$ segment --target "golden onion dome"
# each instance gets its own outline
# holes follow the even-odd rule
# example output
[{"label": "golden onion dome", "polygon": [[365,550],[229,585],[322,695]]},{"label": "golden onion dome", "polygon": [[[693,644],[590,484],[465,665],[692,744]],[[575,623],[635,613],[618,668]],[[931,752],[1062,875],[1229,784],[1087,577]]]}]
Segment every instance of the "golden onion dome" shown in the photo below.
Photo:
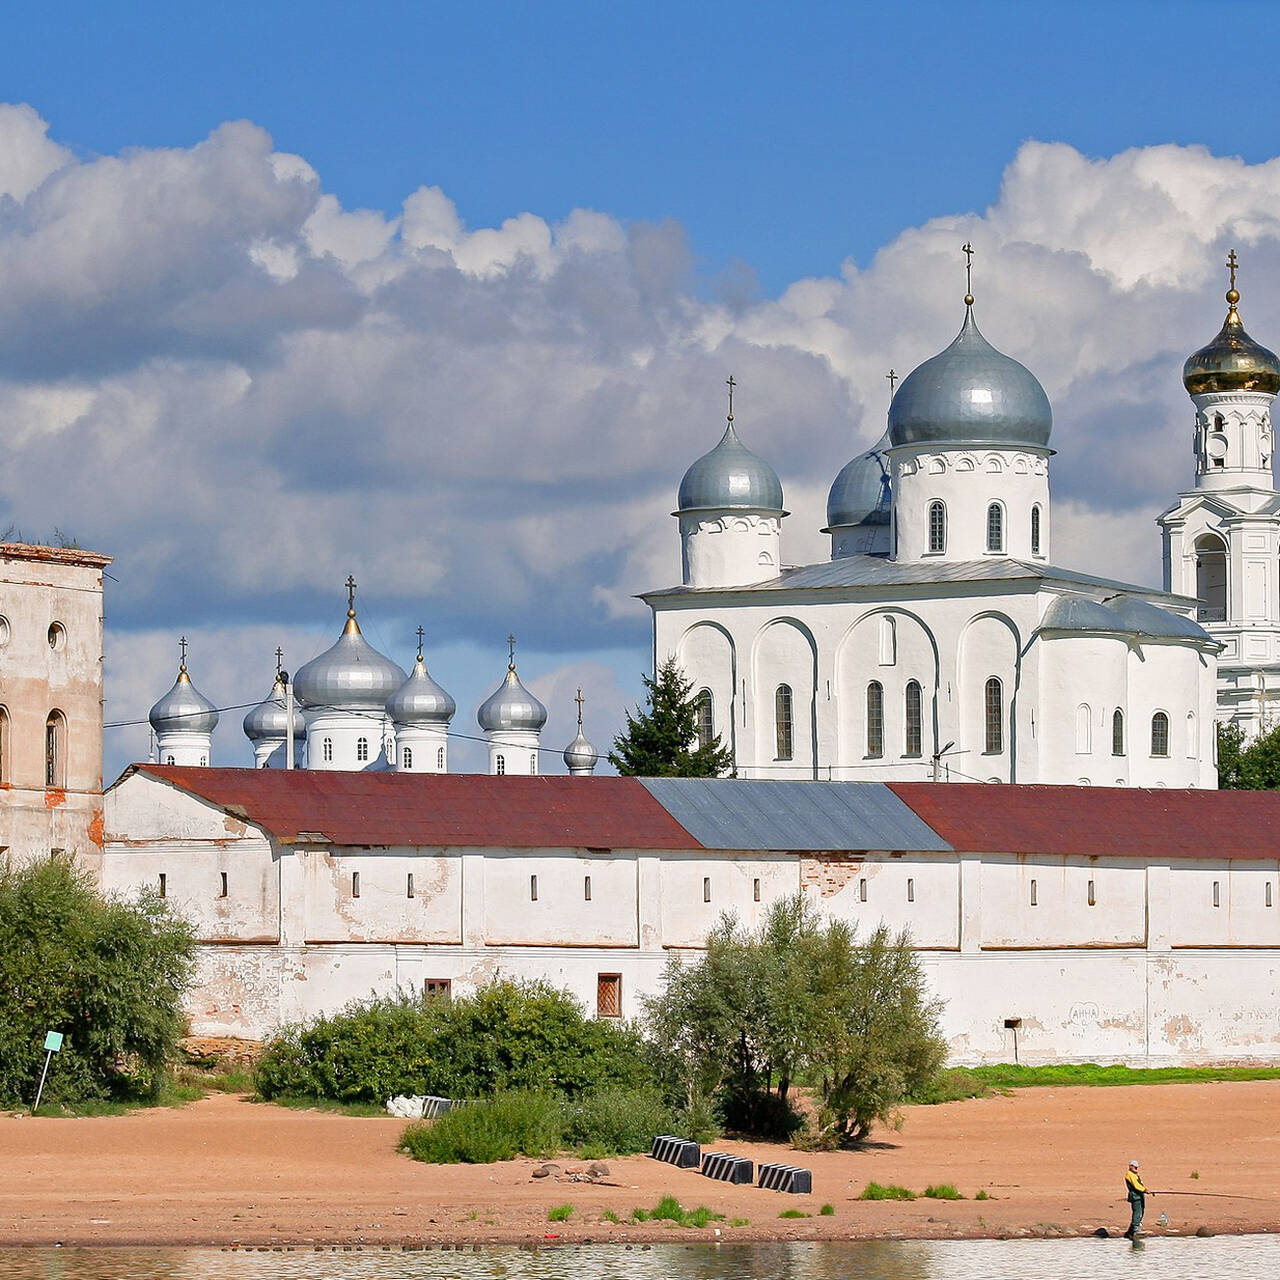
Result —
[{"label": "golden onion dome", "polygon": [[1263,392],[1273,394],[1280,392],[1280,359],[1271,351],[1255,342],[1245,331],[1237,309],[1240,296],[1235,287],[1236,258],[1233,250],[1229,260],[1231,271],[1231,287],[1226,294],[1229,310],[1221,330],[1212,342],[1196,352],[1185,361],[1183,372],[1184,386],[1190,395],[1232,391]]}]

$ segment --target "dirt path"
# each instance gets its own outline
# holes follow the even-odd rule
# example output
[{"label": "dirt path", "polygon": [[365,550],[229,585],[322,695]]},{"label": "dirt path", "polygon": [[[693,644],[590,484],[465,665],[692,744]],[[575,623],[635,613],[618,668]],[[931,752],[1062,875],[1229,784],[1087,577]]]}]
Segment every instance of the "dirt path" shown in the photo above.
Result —
[{"label": "dirt path", "polygon": [[[909,1109],[903,1129],[866,1152],[804,1155],[761,1144],[723,1143],[722,1148],[762,1160],[788,1160],[813,1168],[814,1195],[791,1196],[723,1184],[640,1157],[610,1161],[612,1187],[531,1179],[536,1161],[438,1168],[412,1162],[395,1152],[402,1121],[287,1110],[218,1094],[182,1109],[144,1111],[121,1117],[63,1120],[0,1115],[0,1244],[220,1244],[526,1241],[556,1233],[561,1239],[693,1239],[713,1232],[604,1221],[606,1209],[624,1218],[671,1192],[688,1208],[700,1204],[750,1225],[718,1224],[725,1238],[949,1237],[1090,1232],[1102,1224],[1115,1231],[1127,1221],[1120,1185],[1128,1158],[1140,1157],[1149,1186],[1202,1194],[1158,1197],[1147,1205],[1153,1231],[1161,1212],[1184,1234],[1204,1225],[1216,1232],[1280,1230],[1280,1081],[1244,1083],[1026,1090],[1016,1095]],[[921,1190],[930,1183],[954,1183],[967,1200],[872,1204],[854,1198],[871,1179]],[[550,1206],[573,1204],[569,1223],[548,1223]],[[784,1209],[800,1209],[811,1218],[779,1219]]]}]

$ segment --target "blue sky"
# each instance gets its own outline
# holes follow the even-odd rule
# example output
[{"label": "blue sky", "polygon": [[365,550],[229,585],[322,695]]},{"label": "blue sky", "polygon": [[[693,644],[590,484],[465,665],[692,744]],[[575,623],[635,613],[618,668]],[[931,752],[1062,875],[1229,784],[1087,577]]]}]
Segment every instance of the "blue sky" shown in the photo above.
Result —
[{"label": "blue sky", "polygon": [[847,255],[863,263],[901,229],[942,213],[984,209],[997,195],[1000,173],[1020,143],[1029,138],[1066,141],[1092,156],[1159,142],[1198,143],[1254,161],[1273,155],[1275,128],[1246,46],[1275,9],[1250,3],[1053,3],[748,4],[720,2],[490,4],[368,3],[161,5],[121,2],[107,6],[83,3],[17,6],[7,14],[0,73],[5,99],[35,104],[59,138],[89,152],[114,153],[128,146],[189,146],[224,121],[247,117],[270,131],[280,149],[306,156],[345,206],[393,210],[426,177],[448,191],[469,224],[488,226],[529,208],[552,220],[581,205],[627,219],[674,219],[687,229],[709,289],[744,287],[738,272],[719,278],[729,264],[745,263],[768,293],[803,275],[831,273]]},{"label": "blue sky", "polygon": [[[458,700],[460,733],[504,670],[508,630],[520,636],[521,670],[552,708],[547,746],[572,737],[573,689],[586,687],[588,730],[607,745],[650,662],[647,612],[633,597],[679,574],[672,501],[683,468],[720,435],[725,376],[739,379],[738,427],[779,472],[788,496],[783,558],[795,564],[826,557],[822,509],[832,476],[882,430],[888,366],[902,373],[946,344],[959,326],[963,241],[974,241],[979,318],[989,339],[1037,372],[1055,405],[1055,558],[1068,565],[1158,583],[1159,545],[1152,519],[1192,477],[1180,361],[1219,327],[1226,248],[1241,250],[1244,319],[1259,340],[1280,341],[1280,139],[1247,43],[1270,23],[1271,8],[1253,4],[553,5],[165,5],[29,5],[7,14],[0,73],[0,518],[37,535],[55,524],[116,558],[108,595],[108,720],[139,719],[171,681],[178,633],[190,636],[196,681],[222,706],[265,694],[279,642],[295,667],[337,636],[353,571],[368,634],[407,666],[421,621],[433,672]],[[108,735],[107,775],[148,747],[143,728]],[[218,759],[247,760],[235,713],[218,729]]]}]

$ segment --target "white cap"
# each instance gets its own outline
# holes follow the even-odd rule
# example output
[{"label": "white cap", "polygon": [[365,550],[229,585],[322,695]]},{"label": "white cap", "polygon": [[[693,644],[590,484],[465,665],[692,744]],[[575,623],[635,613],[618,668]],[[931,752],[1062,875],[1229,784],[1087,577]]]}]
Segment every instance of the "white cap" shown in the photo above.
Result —
[{"label": "white cap", "polygon": [[1135,1159],[1129,1162],[1129,1167],[1135,1169],[1139,1167],[1139,1162]]}]

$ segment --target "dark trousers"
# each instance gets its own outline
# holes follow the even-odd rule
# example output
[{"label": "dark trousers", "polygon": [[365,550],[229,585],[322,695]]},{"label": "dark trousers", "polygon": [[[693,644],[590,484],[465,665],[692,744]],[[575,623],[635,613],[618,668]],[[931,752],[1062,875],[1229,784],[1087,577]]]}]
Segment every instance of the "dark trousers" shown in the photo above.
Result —
[{"label": "dark trousers", "polygon": [[1139,1233],[1145,1210],[1145,1197],[1138,1196],[1131,1201],[1131,1223],[1125,1235],[1130,1238],[1135,1238]]}]

